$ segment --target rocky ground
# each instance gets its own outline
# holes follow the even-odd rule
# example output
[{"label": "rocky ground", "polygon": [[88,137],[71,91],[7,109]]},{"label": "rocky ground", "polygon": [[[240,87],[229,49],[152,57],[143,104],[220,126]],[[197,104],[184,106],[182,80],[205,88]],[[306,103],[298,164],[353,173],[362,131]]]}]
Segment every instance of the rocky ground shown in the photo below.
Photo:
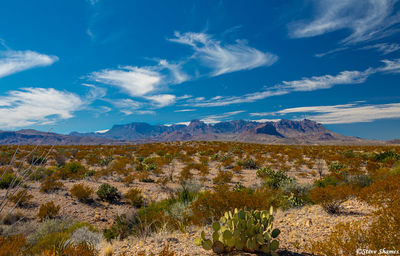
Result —
[{"label": "rocky ground", "polygon": [[[373,210],[371,207],[356,200],[349,200],[343,204],[342,214],[336,215],[331,215],[325,212],[321,206],[317,205],[310,205],[300,208],[293,208],[285,211],[279,210],[275,213],[274,227],[280,228],[281,232],[279,237],[280,245],[280,255],[307,255],[307,248],[312,241],[320,240],[328,236],[335,226],[337,224],[341,222],[350,222],[368,218],[367,215]],[[211,252],[194,245],[193,240],[200,235],[203,228],[194,227],[190,227],[186,233],[174,233],[162,232],[147,238],[130,238],[123,241],[117,241],[112,245],[117,255],[136,255],[160,252],[166,245],[178,255],[213,255]],[[256,255],[247,253],[237,253],[231,255]]]},{"label": "rocky ground", "polygon": [[[98,179],[91,177],[76,181],[63,181],[65,187],[61,190],[50,193],[40,193],[40,182],[29,182],[27,189],[33,196],[31,207],[16,209],[25,216],[26,220],[33,222],[37,221],[36,215],[40,204],[52,201],[61,206],[60,215],[69,216],[78,221],[90,222],[100,230],[109,226],[112,222],[115,215],[126,212],[131,206],[124,201],[111,204],[97,200],[96,195],[91,203],[81,203],[70,195],[69,190],[75,183],[83,183],[96,191],[101,184],[108,183],[116,187],[123,195],[129,188],[136,187],[141,188],[147,202],[166,198],[180,186],[177,181],[182,164],[175,163],[173,176],[176,183],[169,183],[165,186],[156,183],[147,183],[136,181],[129,185],[122,183],[122,177],[116,174]],[[339,222],[346,222],[363,219],[372,211],[370,207],[355,200],[349,200],[343,204],[343,212],[339,215],[329,215],[319,205],[310,205],[300,208],[294,208],[287,210],[277,210],[275,217],[274,226],[281,230],[280,239],[281,255],[295,255],[292,253],[305,253],[310,242],[326,237]],[[188,228],[186,233],[165,231],[146,237],[130,237],[122,241],[113,242],[114,255],[146,255],[151,252],[158,253],[167,245],[179,255],[212,255],[212,253],[194,245],[193,241],[200,233],[203,228],[193,226]],[[242,170],[240,174],[235,174],[232,184],[239,182],[248,187],[256,187],[261,185],[261,181],[256,176],[256,170]],[[318,178],[315,174],[316,170],[302,168],[302,170],[292,170],[287,173],[291,176],[295,177],[299,183],[311,183]],[[212,180],[218,173],[218,169],[215,163],[210,163],[211,169],[206,181],[201,182],[202,190],[208,190],[213,187]],[[194,182],[200,183],[200,178],[195,174]],[[163,177],[151,176],[155,181]],[[169,175],[166,169],[163,175]]]}]

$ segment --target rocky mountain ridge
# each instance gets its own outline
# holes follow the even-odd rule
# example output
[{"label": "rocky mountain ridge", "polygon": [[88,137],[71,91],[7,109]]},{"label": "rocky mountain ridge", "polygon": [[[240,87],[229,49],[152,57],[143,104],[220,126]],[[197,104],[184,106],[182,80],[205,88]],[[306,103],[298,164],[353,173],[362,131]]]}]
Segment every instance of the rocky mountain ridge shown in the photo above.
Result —
[{"label": "rocky mountain ridge", "polygon": [[86,133],[72,132],[67,135],[43,132],[30,129],[15,131],[0,131],[0,144],[41,144],[64,145],[87,145],[141,143],[156,142],[181,141],[199,140],[214,141],[232,141],[258,143],[287,144],[385,144],[385,142],[376,140],[368,140],[355,137],[346,136],[332,132],[321,124],[311,120],[306,119],[302,120],[287,120],[283,119],[278,121],[260,122],[242,120],[238,120],[208,124],[199,120],[193,120],[187,125],[180,124],[166,125],[153,125],[141,122],[135,122],[127,124],[115,125],[109,130],[101,133],[97,132]]}]

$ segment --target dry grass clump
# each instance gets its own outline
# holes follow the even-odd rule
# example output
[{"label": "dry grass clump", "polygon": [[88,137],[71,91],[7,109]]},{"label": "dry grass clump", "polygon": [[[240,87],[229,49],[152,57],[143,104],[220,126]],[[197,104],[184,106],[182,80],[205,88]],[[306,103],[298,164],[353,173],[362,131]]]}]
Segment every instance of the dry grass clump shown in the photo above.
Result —
[{"label": "dry grass clump", "polygon": [[37,215],[40,220],[41,221],[43,221],[45,219],[51,218],[55,218],[58,214],[60,210],[61,206],[59,205],[55,205],[53,201],[46,203],[41,205],[39,209],[38,215]]},{"label": "dry grass clump", "polygon": [[86,186],[83,184],[76,184],[71,188],[70,192],[72,196],[76,197],[79,201],[87,203],[85,202],[88,202],[90,200],[94,190],[88,186]]},{"label": "dry grass clump", "polygon": [[400,238],[399,234],[400,226],[400,175],[389,175],[371,184],[371,186],[361,189],[359,193],[359,198],[378,208],[370,217],[371,222],[359,221],[345,224],[341,223],[337,225],[331,235],[323,241],[315,242],[311,244],[311,251],[318,254],[329,255],[353,255],[359,249],[368,249],[376,252],[372,254],[390,254],[388,253],[379,253],[381,249],[390,250],[400,250]]}]

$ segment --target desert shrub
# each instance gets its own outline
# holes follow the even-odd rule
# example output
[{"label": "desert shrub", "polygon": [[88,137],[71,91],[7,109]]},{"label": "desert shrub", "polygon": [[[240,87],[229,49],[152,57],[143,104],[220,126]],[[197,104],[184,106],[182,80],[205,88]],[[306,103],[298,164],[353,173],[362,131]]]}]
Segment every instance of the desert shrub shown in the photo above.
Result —
[{"label": "desert shrub", "polygon": [[101,167],[102,166],[107,166],[112,162],[113,158],[112,156],[107,156],[103,158],[102,158],[99,163]]},{"label": "desert shrub", "polygon": [[275,171],[271,169],[273,168],[267,167],[258,170],[256,175],[264,180],[264,184],[271,188],[276,189],[280,187],[282,182],[283,182],[293,179],[289,177],[283,172],[281,171]]},{"label": "desert shrub", "polygon": [[9,197],[9,200],[15,204],[22,207],[28,205],[30,200],[34,197],[33,196],[27,192],[28,191],[24,189],[19,191],[15,194]]},{"label": "desert shrub", "polygon": [[186,204],[188,204],[195,200],[197,196],[197,194],[200,189],[200,185],[190,182],[185,182],[183,183],[182,183],[180,188],[178,188],[176,192],[177,200],[179,202]]},{"label": "desert shrub", "polygon": [[390,159],[395,160],[400,160],[400,155],[393,151],[386,151],[375,155],[375,160],[381,162],[382,162],[386,161]]},{"label": "desert shrub", "polygon": [[395,175],[396,175],[400,174],[400,163],[398,163],[394,166],[395,167],[390,170],[390,174]]},{"label": "desert shrub", "polygon": [[339,162],[335,161],[336,162],[332,162],[328,167],[328,170],[332,172],[336,172],[341,170],[347,167],[346,166],[346,165],[343,164]]},{"label": "desert shrub", "polygon": [[78,245],[82,243],[88,243],[92,245],[96,248],[99,246],[102,240],[102,234],[95,232],[91,230],[86,226],[83,226],[83,227],[76,229],[72,234],[69,240],[71,242],[74,244]]},{"label": "desert shrub", "polygon": [[98,189],[96,193],[100,200],[105,201],[111,202],[116,200],[120,198],[120,196],[117,188],[105,183],[106,184],[102,184]]},{"label": "desert shrub", "polygon": [[11,256],[9,255],[16,256],[20,256],[25,255],[24,248],[26,244],[25,236],[21,235],[17,235],[15,236],[0,236],[0,256]]},{"label": "desert shrub", "polygon": [[247,189],[240,181],[236,183],[233,188],[233,191],[240,192],[245,190]]},{"label": "desert shrub", "polygon": [[1,224],[6,225],[12,225],[17,222],[23,219],[24,217],[24,215],[20,212],[8,212],[1,216],[0,221],[1,219]]},{"label": "desert shrub", "polygon": [[58,170],[58,174],[60,178],[65,179],[69,178],[70,179],[76,179],[84,177],[86,170],[84,166],[79,162],[68,162],[70,163],[66,163],[62,168]]},{"label": "desert shrub", "polygon": [[61,207],[59,205],[55,205],[53,201],[50,201],[50,202],[43,204],[40,206],[38,214],[39,219],[42,221],[45,219],[51,218],[55,218],[58,214]]},{"label": "desert shrub", "polygon": [[299,207],[309,203],[311,203],[311,201],[309,197],[309,190],[310,192],[312,186],[309,184],[299,184],[294,180],[287,180],[284,182],[282,182],[280,188],[283,194],[284,194],[281,202],[281,206],[284,208]]},{"label": "desert shrub", "polygon": [[248,158],[243,160],[237,161],[237,165],[238,165],[245,169],[258,169],[259,167],[257,163],[254,159],[250,158]]},{"label": "desert shrub", "polygon": [[330,214],[336,214],[340,212],[340,205],[344,202],[349,198],[352,193],[351,187],[344,185],[336,186],[329,185],[325,187],[316,187],[311,190],[309,194],[310,198],[314,203],[319,204],[323,207],[326,212]]},{"label": "desert shrub", "polygon": [[63,255],[62,252],[62,248],[63,250],[65,244],[69,237],[69,234],[65,232],[58,232],[56,233],[50,233],[40,238],[40,240],[30,248],[30,252],[34,255]]},{"label": "desert shrub", "polygon": [[59,151],[55,154],[54,158],[57,164],[57,166],[61,167],[65,165],[67,158],[64,153],[63,151]]},{"label": "desert shrub", "polygon": [[190,219],[192,215],[192,212],[190,208],[189,209],[189,204],[183,202],[177,201],[169,207],[170,208],[165,211],[166,216],[169,218],[169,221],[173,229],[177,229],[183,233],[186,232],[186,228],[190,223]]},{"label": "desert shrub", "polygon": [[359,188],[363,188],[369,186],[370,186],[373,181],[372,177],[370,175],[364,174],[359,174],[357,175],[353,175],[347,178],[347,182],[350,184]]},{"label": "desert shrub", "polygon": [[156,164],[154,163],[150,163],[146,165],[145,170],[148,171],[152,171],[157,169],[158,168]]},{"label": "desert shrub", "polygon": [[40,192],[44,192],[47,193],[62,189],[64,186],[62,182],[57,181],[52,178],[47,178],[41,182],[40,188]]},{"label": "desert shrub", "polygon": [[[13,174],[9,172],[8,172],[4,174],[4,175],[0,180],[0,189],[6,189],[12,186],[13,187],[14,187],[18,184],[19,184],[21,180]],[[1,178],[1,174],[0,176]]]},{"label": "desert shrub", "polygon": [[46,163],[47,161],[47,159],[45,157],[36,155],[33,155],[31,156],[26,159],[27,163],[34,165],[42,165]]},{"label": "desert shrub", "polygon": [[233,173],[229,171],[219,171],[216,177],[213,178],[213,183],[216,184],[220,184],[218,185],[225,184],[231,182],[231,181],[233,177]]},{"label": "desert shrub", "polygon": [[363,188],[360,192],[360,199],[364,200],[378,209],[371,215],[372,220],[369,224],[364,221],[360,221],[349,223],[342,223],[338,224],[330,235],[322,241],[312,242],[311,249],[313,253],[327,255],[353,255],[359,249],[368,249],[376,252],[370,253],[375,255],[382,254],[392,254],[390,253],[379,253],[381,249],[390,250],[400,250],[400,238],[399,234],[400,226],[400,175],[390,176],[374,182],[368,187]]},{"label": "desert shrub", "polygon": [[268,208],[272,205],[276,205],[277,203],[273,193],[269,189],[265,188],[259,189],[255,191],[248,190],[238,191],[232,191],[225,186],[219,186],[213,191],[207,191],[198,193],[198,199],[192,203],[190,207],[193,212],[193,222],[196,224],[205,223],[209,223],[216,219],[218,219],[227,211],[232,210],[235,208],[242,209],[246,208],[250,210],[260,209],[264,209]]},{"label": "desert shrub", "polygon": [[137,188],[131,188],[125,193],[125,197],[131,205],[137,208],[140,208],[143,204],[144,202],[141,190]]},{"label": "desert shrub", "polygon": [[111,227],[103,230],[103,237],[108,241],[118,238],[121,240],[134,233],[133,232],[134,226],[138,225],[138,216],[136,212],[135,211],[131,211],[129,212],[124,214],[118,215],[115,216],[113,223]]},{"label": "desert shrub", "polygon": [[338,185],[343,182],[337,175],[327,175],[322,178],[314,182],[314,186],[323,188],[329,186],[334,186]]},{"label": "desert shrub", "polygon": [[88,186],[86,186],[83,184],[76,184],[71,188],[70,192],[72,196],[76,197],[79,201],[84,202],[88,202],[90,199],[93,192],[93,189]]},{"label": "desert shrub", "polygon": [[61,244],[53,250],[51,250],[49,256],[52,255],[58,255],[79,256],[97,256],[98,254],[94,247],[89,243],[84,242],[77,244],[73,243],[69,243],[69,239],[67,242]]},{"label": "desert shrub", "polygon": [[32,245],[37,244],[39,240],[48,235],[54,233],[56,233],[64,231],[69,228],[70,228],[73,223],[68,219],[45,219],[35,228],[34,232],[27,236],[27,243]]}]

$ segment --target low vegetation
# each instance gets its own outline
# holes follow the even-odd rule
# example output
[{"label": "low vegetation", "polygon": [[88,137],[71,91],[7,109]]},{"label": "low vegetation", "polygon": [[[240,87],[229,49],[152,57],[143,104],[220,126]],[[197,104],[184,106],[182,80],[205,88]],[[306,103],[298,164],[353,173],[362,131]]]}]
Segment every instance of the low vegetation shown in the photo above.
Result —
[{"label": "low vegetation", "polygon": [[[178,142],[115,146],[74,146],[44,147],[23,146],[19,148],[11,146],[0,146],[0,182],[1,202],[0,255],[112,255],[114,240],[120,240],[123,244],[129,236],[142,240],[157,234],[175,234],[179,232],[191,235],[193,230],[205,230],[196,234],[197,254],[206,253],[204,249],[220,254],[233,251],[256,253],[261,252],[274,255],[281,250],[305,251],[319,255],[353,255],[357,248],[400,250],[398,231],[400,227],[400,148],[395,146],[303,146],[265,145],[228,142]],[[307,237],[303,237],[309,246],[301,247],[289,232],[291,227],[272,228],[280,224],[273,221],[275,216],[281,211],[280,217],[309,208],[318,210],[319,218],[330,218],[336,220],[349,219],[353,221],[338,222],[326,238],[311,240]],[[149,250],[144,255],[182,255],[166,246],[155,250]],[[372,209],[364,214],[346,206],[354,201]],[[293,225],[305,225],[295,219]],[[310,223],[314,221],[310,215]]]}]

